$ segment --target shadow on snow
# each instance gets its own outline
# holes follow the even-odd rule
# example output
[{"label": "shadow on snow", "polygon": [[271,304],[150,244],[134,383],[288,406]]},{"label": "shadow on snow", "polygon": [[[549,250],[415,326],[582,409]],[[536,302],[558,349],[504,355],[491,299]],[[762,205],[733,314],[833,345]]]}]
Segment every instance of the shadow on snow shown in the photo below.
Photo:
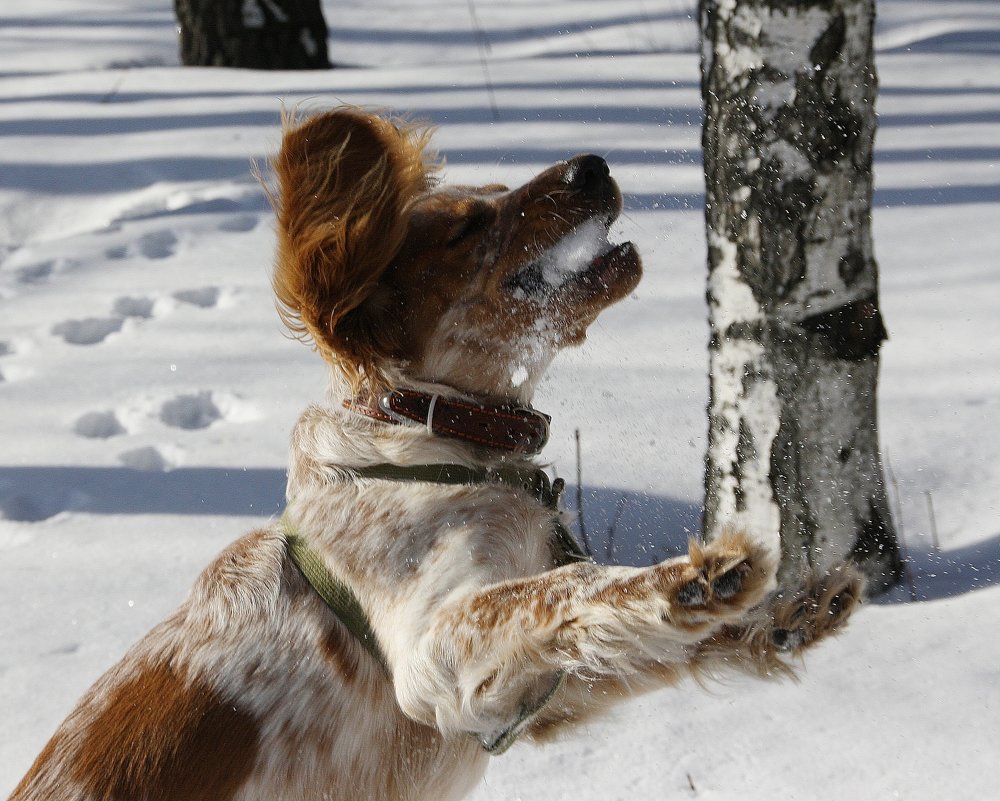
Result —
[{"label": "shadow on snow", "polygon": [[[164,471],[143,471],[122,467],[51,466],[0,466],[0,518],[29,523],[45,520],[65,511],[95,514],[156,514],[266,517],[280,515],[284,506],[285,470],[268,468],[191,467]],[[592,552],[599,561],[627,564],[650,564],[685,550],[688,537],[696,532],[700,522],[700,506],[678,499],[605,488],[585,487],[583,493],[584,519]],[[576,509],[576,489],[568,486],[564,499],[564,507]],[[580,539],[579,520],[573,523],[574,534]]]},{"label": "shadow on snow", "polygon": [[284,506],[285,470],[263,468],[181,468],[164,472],[149,472],[120,467],[47,466],[15,467],[3,466],[0,470],[0,517],[21,522],[38,522],[65,511],[75,511],[99,514],[175,514],[220,515],[265,517],[280,514]]},{"label": "shadow on snow", "polygon": [[934,601],[961,595],[1000,584],[1000,533],[992,537],[970,545],[942,551],[915,552],[911,546],[908,564],[912,577],[912,593],[907,582],[873,602],[879,604],[889,604]]},{"label": "shadow on snow", "polygon": [[[148,514],[242,516],[263,518],[279,516],[284,508],[285,470],[269,468],[192,467],[151,473],[122,467],[44,466],[20,467],[0,466],[0,519],[26,523],[40,522],[63,512],[115,515]],[[688,538],[698,536],[702,506],[683,499],[603,487],[584,487],[582,495],[585,538],[578,519],[570,526],[575,538],[585,542],[595,559],[600,563],[645,566],[686,552]],[[910,553],[916,600],[923,602],[952,597],[1000,584],[1000,534],[987,540],[945,552]],[[880,604],[906,603],[911,600],[909,588],[905,585],[874,601]],[[562,506],[574,512],[577,508],[577,488],[567,485]]]}]

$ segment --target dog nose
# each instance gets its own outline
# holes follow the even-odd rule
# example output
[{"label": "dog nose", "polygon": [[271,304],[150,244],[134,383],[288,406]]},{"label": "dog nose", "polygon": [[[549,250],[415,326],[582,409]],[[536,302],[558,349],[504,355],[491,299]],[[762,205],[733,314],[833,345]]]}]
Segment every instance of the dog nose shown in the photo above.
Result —
[{"label": "dog nose", "polygon": [[583,154],[575,157],[568,161],[563,177],[564,182],[572,189],[581,192],[590,193],[595,192],[607,185],[610,178],[610,170],[607,163],[602,157],[591,154]]}]

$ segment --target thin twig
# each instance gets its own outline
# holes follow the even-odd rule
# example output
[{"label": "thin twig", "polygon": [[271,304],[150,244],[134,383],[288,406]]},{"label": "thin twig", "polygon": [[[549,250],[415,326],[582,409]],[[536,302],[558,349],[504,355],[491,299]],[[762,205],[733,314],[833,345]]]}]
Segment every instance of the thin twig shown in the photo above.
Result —
[{"label": "thin twig", "polygon": [[627,496],[622,495],[618,501],[613,519],[607,533],[606,555],[609,560],[613,561],[614,559],[616,529],[627,502]]},{"label": "thin twig", "polygon": [[129,73],[129,68],[125,67],[122,71],[118,78],[113,85],[103,97],[101,98],[100,103],[105,104],[112,102],[119,92],[125,79]]},{"label": "thin twig", "polygon": [[891,462],[887,453],[886,458],[886,467],[895,500],[895,510],[896,526],[903,564],[904,577],[908,587],[911,601],[917,601],[917,595],[909,548],[906,538],[902,518],[899,488]]},{"label": "thin twig", "polygon": [[576,447],[576,497],[577,515],[583,548],[588,555],[592,555],[590,543],[585,524],[583,501],[582,466],[580,431],[578,427],[574,432]]},{"label": "thin twig", "polygon": [[909,549],[902,530],[900,528],[899,533],[903,553],[904,575],[908,586],[911,603],[917,600],[914,572],[912,568],[912,561],[909,555]]},{"label": "thin twig", "polygon": [[495,91],[490,72],[488,58],[491,53],[491,47],[488,39],[480,23],[473,0],[467,0],[470,15],[473,27],[476,34],[482,69],[493,121],[499,121],[500,117],[495,95]]},{"label": "thin twig", "polygon": [[932,543],[935,553],[940,553],[941,549],[935,515],[931,492],[928,490],[924,490],[930,522],[930,528]]}]

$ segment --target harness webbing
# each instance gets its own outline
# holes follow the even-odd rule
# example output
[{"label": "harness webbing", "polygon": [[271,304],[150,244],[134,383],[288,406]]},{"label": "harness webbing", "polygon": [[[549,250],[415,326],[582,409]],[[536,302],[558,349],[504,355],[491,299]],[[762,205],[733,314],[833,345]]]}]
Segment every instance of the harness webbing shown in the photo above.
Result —
[{"label": "harness webbing", "polygon": [[458,464],[444,463],[408,466],[380,464],[363,467],[345,468],[359,478],[465,485],[499,484],[530,493],[540,503],[553,512],[553,529],[558,547],[556,561],[559,566],[575,561],[590,559],[559,518],[559,502],[565,486],[563,478],[550,479],[541,468],[521,468],[508,466],[496,468],[474,467]]},{"label": "harness webbing", "polygon": [[388,671],[388,666],[366,614],[356,596],[347,584],[333,575],[319,555],[307,544],[306,539],[291,528],[286,515],[282,519],[289,556],[299,569],[307,581],[326,603],[341,622],[379,664]]},{"label": "harness webbing", "polygon": [[[340,468],[358,478],[407,482],[421,482],[454,485],[469,485],[498,484],[528,492],[544,506],[553,512],[553,531],[556,536],[555,560],[558,566],[590,559],[558,517],[559,501],[566,482],[561,479],[550,480],[545,472],[538,468],[501,467],[497,468],[471,467],[458,464],[433,464],[406,466],[379,464],[365,467]],[[387,662],[365,612],[352,589],[343,581],[332,574],[321,557],[296,530],[285,512],[282,519],[289,556],[307,580],[343,624],[379,664],[388,672]],[[478,740],[485,751],[495,755],[506,751],[562,684],[564,674],[560,672],[550,690],[533,703],[522,707],[518,718],[504,730]]]}]

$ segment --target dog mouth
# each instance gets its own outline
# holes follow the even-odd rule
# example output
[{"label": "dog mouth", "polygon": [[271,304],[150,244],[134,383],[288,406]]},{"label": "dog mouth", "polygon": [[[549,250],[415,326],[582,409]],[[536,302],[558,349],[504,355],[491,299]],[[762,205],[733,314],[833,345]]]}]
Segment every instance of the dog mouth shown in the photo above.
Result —
[{"label": "dog mouth", "polygon": [[[608,234],[613,218],[601,216],[588,219],[559,239],[536,259],[521,268],[504,282],[508,289],[516,298],[541,302],[560,296],[575,296],[573,300],[582,300],[583,296],[627,294],[637,283],[640,271],[639,257],[632,242],[616,244],[609,242]],[[620,285],[626,281],[629,285],[622,293]]]}]

